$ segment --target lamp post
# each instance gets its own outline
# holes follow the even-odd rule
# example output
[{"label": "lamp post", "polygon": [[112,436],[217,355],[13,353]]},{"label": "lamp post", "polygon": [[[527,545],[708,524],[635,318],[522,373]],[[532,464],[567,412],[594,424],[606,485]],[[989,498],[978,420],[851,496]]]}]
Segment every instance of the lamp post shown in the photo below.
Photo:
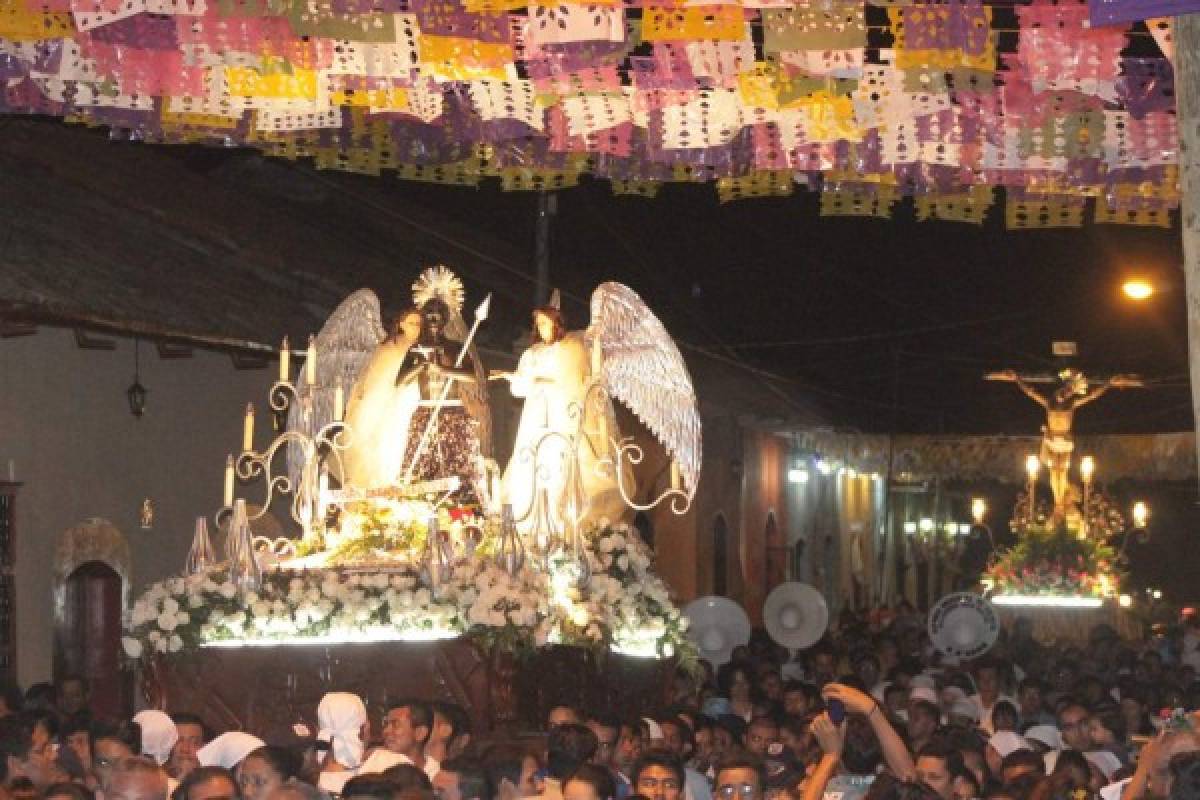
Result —
[{"label": "lamp post", "polygon": [[1083,485],[1082,520],[1079,538],[1084,539],[1088,536],[1090,523],[1090,495],[1095,466],[1094,458],[1090,455],[1082,457],[1080,465],[1080,473]]},{"label": "lamp post", "polygon": [[1028,516],[1027,523],[1031,525],[1035,522],[1036,490],[1037,476],[1040,469],[1040,461],[1037,455],[1031,454],[1026,457],[1025,466],[1028,478],[1027,494],[1028,502]]}]

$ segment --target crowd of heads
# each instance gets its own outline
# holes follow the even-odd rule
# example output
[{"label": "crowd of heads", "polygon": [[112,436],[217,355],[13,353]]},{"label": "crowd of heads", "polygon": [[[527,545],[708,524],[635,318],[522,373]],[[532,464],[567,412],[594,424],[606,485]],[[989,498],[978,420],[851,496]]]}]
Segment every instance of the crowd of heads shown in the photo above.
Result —
[{"label": "crowd of heads", "polygon": [[622,714],[563,703],[548,708],[531,731],[503,734],[473,729],[471,712],[454,703],[407,697],[373,710],[351,692],[329,692],[313,711],[314,726],[297,726],[285,740],[268,742],[243,731],[215,732],[204,717],[188,710],[144,711],[121,721],[92,717],[87,683],[79,678],[0,692],[0,779],[8,796],[29,800],[480,800],[1103,800],[1200,800],[1200,724],[1185,710],[1200,707],[1200,632],[1189,625],[1179,635],[1128,642],[1102,626],[1080,643],[1049,647],[1035,638],[1027,621],[1020,621],[984,656],[967,663],[942,656],[933,648],[920,615],[902,610],[898,614],[845,615],[821,643],[791,655],[758,632],[719,669],[680,670],[662,702]]}]

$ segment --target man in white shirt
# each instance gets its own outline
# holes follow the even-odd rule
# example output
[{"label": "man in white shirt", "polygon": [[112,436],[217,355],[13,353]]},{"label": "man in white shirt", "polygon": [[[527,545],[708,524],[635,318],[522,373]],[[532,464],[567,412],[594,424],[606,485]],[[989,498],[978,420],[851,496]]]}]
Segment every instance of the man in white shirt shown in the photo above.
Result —
[{"label": "man in white shirt", "polygon": [[440,769],[440,764],[424,752],[433,726],[433,714],[429,704],[410,698],[392,703],[383,719],[382,727],[384,750],[399,757],[399,763],[409,763],[423,770],[432,782]]}]

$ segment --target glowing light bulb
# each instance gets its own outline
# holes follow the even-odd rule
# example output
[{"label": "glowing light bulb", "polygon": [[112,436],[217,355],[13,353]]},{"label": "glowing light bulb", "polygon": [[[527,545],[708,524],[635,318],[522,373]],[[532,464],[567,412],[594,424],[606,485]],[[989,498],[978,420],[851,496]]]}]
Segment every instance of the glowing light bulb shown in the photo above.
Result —
[{"label": "glowing light bulb", "polygon": [[1036,480],[1040,467],[1040,461],[1037,455],[1031,454],[1026,457],[1025,464],[1025,468],[1030,481],[1032,482]]},{"label": "glowing light bulb", "polygon": [[976,524],[982,524],[987,512],[987,504],[985,499],[981,497],[974,497],[971,502],[971,511],[972,517]]},{"label": "glowing light bulb", "polygon": [[809,473],[807,469],[801,468],[793,468],[788,471],[788,480],[790,483],[801,484],[806,484],[809,480]]},{"label": "glowing light bulb", "polygon": [[1136,528],[1144,528],[1148,521],[1149,509],[1146,503],[1142,501],[1136,501],[1132,509],[1132,515],[1134,524]]},{"label": "glowing light bulb", "polygon": [[1090,483],[1093,477],[1095,469],[1095,459],[1091,456],[1085,456],[1081,459],[1080,466],[1080,473],[1082,480],[1086,483]]},{"label": "glowing light bulb", "polygon": [[1155,292],[1155,288],[1151,282],[1142,278],[1133,278],[1126,281],[1122,286],[1122,290],[1127,298],[1137,301],[1142,301],[1150,298]]}]

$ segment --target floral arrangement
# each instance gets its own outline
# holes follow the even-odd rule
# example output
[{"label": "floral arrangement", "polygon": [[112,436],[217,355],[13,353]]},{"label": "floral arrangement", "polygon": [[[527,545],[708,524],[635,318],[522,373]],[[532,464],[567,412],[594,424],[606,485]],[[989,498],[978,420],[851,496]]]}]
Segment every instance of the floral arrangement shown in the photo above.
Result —
[{"label": "floral arrangement", "polygon": [[185,653],[207,646],[249,641],[432,639],[467,635],[487,645],[518,652],[550,644],[569,644],[645,656],[677,657],[684,666],[696,664],[696,649],[686,635],[686,621],[653,568],[651,555],[633,528],[602,522],[581,536],[589,577],[581,582],[580,562],[564,549],[511,575],[490,557],[488,543],[449,564],[443,580],[432,581],[427,564],[398,561],[384,571],[332,569],[305,571],[274,570],[265,572],[260,586],[254,591],[239,591],[224,568],[154,583],[134,602],[122,643],[129,658]]},{"label": "floral arrangement", "polygon": [[439,507],[428,501],[411,499],[398,501],[377,500],[349,503],[341,511],[335,527],[320,531],[311,541],[298,543],[295,551],[302,557],[321,552],[330,564],[387,563],[410,560],[409,554],[423,552],[427,546],[430,519],[436,514],[440,533],[457,549],[474,551],[476,543],[482,548],[481,554],[491,552],[486,545],[497,541],[495,521],[479,515],[473,507]]},{"label": "floral arrangement", "polygon": [[990,581],[995,594],[1048,595],[1069,595],[1093,597],[1113,596],[1118,592],[1120,575],[1115,566],[1115,553],[1102,540],[1077,536],[1064,522],[1057,525],[1042,523],[1028,526],[1016,545],[999,554],[989,566],[983,577],[985,581]]}]

